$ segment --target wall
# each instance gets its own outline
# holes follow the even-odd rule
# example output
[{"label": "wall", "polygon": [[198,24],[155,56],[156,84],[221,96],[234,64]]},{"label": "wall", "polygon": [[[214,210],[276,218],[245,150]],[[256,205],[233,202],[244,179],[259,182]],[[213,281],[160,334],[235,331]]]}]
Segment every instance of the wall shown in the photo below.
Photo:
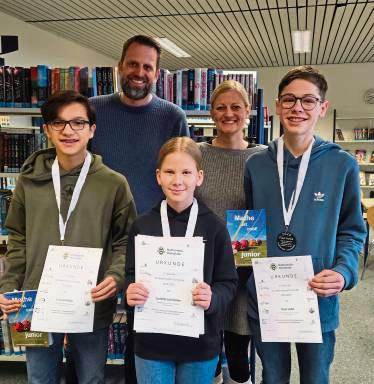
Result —
[{"label": "wall", "polygon": [[[364,91],[369,88],[374,88],[374,63],[365,63],[361,64],[350,64],[326,65],[316,66],[324,75],[328,81],[329,89],[327,93],[327,98],[330,102],[330,108],[329,112],[325,118],[321,119],[317,127],[317,133],[328,139],[332,139],[332,124],[333,120],[332,111],[336,108],[338,116],[344,117],[349,116],[367,116],[374,117],[374,105],[365,104],[363,100]],[[281,67],[277,68],[258,68],[259,86],[264,89],[264,98],[265,104],[269,106],[271,114],[275,115],[275,100],[277,96],[277,87],[281,79],[290,67]],[[279,121],[275,117],[275,124],[274,135],[276,138],[279,134]]]},{"label": "wall", "polygon": [[45,64],[51,66],[61,67],[70,66],[112,66],[116,65],[118,58],[111,58],[100,54],[94,51],[36,27],[32,24],[26,23],[8,15],[0,12],[0,35],[17,35],[19,38],[19,51],[2,55],[5,60],[6,65],[15,66],[33,66],[39,64]]}]

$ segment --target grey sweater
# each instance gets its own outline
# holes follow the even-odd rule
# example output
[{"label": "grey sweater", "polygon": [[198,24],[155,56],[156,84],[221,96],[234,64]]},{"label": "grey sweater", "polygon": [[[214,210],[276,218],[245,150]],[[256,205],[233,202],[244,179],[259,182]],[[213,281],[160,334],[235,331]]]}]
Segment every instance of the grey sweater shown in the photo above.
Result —
[{"label": "grey sweater", "polygon": [[[265,146],[256,146],[242,150],[234,150],[215,147],[207,143],[200,143],[199,147],[202,153],[204,177],[204,181],[201,187],[196,190],[196,196],[205,202],[208,207],[223,220],[226,221],[226,210],[231,209],[245,209],[244,176],[244,170],[245,162],[249,155],[266,148]],[[240,285],[235,298],[232,302],[226,316],[225,329],[232,332],[243,335],[250,334],[247,311],[248,302],[246,290],[244,285]]]}]

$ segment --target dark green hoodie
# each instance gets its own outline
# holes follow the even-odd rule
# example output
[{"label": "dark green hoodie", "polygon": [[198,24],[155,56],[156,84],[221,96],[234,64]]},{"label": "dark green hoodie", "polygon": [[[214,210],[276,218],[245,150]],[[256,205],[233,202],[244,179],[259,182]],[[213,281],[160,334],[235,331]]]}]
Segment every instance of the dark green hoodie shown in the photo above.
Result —
[{"label": "dark green hoodie", "polygon": [[[51,168],[56,155],[55,149],[52,148],[36,152],[27,159],[21,170],[6,221],[6,226],[9,232],[8,251],[6,255],[7,271],[0,280],[0,292],[20,290],[38,289],[49,244],[60,245],[57,205],[52,181]],[[110,169],[103,164],[100,156],[93,155],[89,171],[77,204],[67,224],[64,245],[84,247],[103,248],[98,277],[98,283],[111,274],[115,279],[121,289],[123,285],[125,256],[127,243],[128,231],[136,215],[134,201],[126,179],[118,173]],[[81,166],[68,172],[61,171],[61,201],[62,215],[65,216]],[[110,325],[115,307],[115,298],[95,304],[94,330]]]}]

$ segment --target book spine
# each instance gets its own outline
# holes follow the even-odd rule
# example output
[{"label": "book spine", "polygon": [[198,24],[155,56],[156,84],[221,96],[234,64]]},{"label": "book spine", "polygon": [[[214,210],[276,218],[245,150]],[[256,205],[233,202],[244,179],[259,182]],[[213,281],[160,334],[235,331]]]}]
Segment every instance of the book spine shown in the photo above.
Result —
[{"label": "book spine", "polygon": [[44,102],[48,97],[48,70],[47,66],[43,65],[38,65],[37,68],[37,80],[38,100],[38,104],[37,102],[38,107],[41,107]]},{"label": "book spine", "polygon": [[13,93],[14,107],[17,108],[22,108],[23,106],[23,81],[24,83],[23,74],[23,68],[21,67],[13,67],[12,69],[13,83]]},{"label": "book spine", "polygon": [[88,74],[88,67],[84,67],[80,69],[79,76],[79,91],[82,95],[87,96],[89,96]]},{"label": "book spine", "polygon": [[195,101],[194,100],[194,84],[195,78],[194,80],[195,74],[195,70],[193,69],[189,69],[188,72],[188,100],[187,109],[189,110],[193,110]]},{"label": "book spine", "polygon": [[6,320],[1,320],[1,325],[3,337],[4,349],[4,354],[7,355],[8,355],[12,354],[13,350],[13,348],[11,339],[10,332],[8,324]]},{"label": "book spine", "polygon": [[189,71],[190,70],[186,69],[182,71],[182,107],[185,111],[186,110],[188,109],[188,83]]},{"label": "book spine", "polygon": [[207,74],[207,110],[210,110],[211,105],[210,102],[213,91],[214,90],[217,76],[215,70],[211,68],[209,68]]},{"label": "book spine", "polygon": [[102,68],[100,67],[96,67],[96,73],[97,91],[97,95],[103,95],[103,75]]},{"label": "book spine", "polygon": [[23,107],[28,108],[32,107],[31,106],[31,82],[30,69],[28,68],[23,68]]},{"label": "book spine", "polygon": [[195,68],[194,77],[194,109],[196,110],[200,110],[201,108],[201,68]]},{"label": "book spine", "polygon": [[5,107],[13,107],[14,98],[13,93],[14,90],[13,85],[13,75],[12,68],[6,65],[4,74],[5,94]]},{"label": "book spine", "polygon": [[201,102],[200,109],[203,110],[207,110],[207,81],[208,69],[206,68],[202,68],[201,71],[201,93],[200,104]]},{"label": "book spine", "polygon": [[38,88],[37,90],[38,82],[38,71],[37,67],[32,67],[30,68],[31,84],[31,106],[33,107],[37,107],[38,105]]},{"label": "book spine", "polygon": [[176,97],[176,104],[180,107],[182,108],[182,75],[183,71],[181,70],[177,70],[176,75],[176,85],[175,89]]},{"label": "book spine", "polygon": [[173,92],[173,75],[172,73],[168,73],[167,76],[167,81],[168,95],[167,100],[171,102],[173,102],[174,95]]},{"label": "book spine", "polygon": [[114,79],[113,69],[112,67],[107,67],[107,94],[112,94],[114,91],[114,84],[113,77]]},{"label": "book spine", "polygon": [[5,80],[4,76],[5,68],[4,66],[0,66],[0,107],[5,107]]}]

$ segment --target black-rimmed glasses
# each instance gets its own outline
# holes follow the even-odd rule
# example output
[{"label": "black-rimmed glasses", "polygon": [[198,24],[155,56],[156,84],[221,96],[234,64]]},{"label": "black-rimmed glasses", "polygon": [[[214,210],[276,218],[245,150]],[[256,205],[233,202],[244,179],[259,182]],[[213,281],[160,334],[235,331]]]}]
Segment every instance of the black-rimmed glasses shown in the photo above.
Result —
[{"label": "black-rimmed glasses", "polygon": [[322,102],[319,98],[312,96],[306,95],[308,96],[298,97],[294,96],[296,95],[290,94],[287,94],[280,96],[278,100],[280,104],[283,109],[289,109],[293,108],[296,104],[299,99],[301,103],[301,105],[305,111],[310,111],[314,109],[318,103]]},{"label": "black-rimmed glasses", "polygon": [[53,130],[58,131],[63,131],[68,123],[69,127],[70,126],[73,131],[79,131],[84,129],[86,125],[90,123],[89,121],[80,119],[76,119],[72,120],[68,120],[70,121],[64,120],[56,120],[49,123],[49,124]]}]

